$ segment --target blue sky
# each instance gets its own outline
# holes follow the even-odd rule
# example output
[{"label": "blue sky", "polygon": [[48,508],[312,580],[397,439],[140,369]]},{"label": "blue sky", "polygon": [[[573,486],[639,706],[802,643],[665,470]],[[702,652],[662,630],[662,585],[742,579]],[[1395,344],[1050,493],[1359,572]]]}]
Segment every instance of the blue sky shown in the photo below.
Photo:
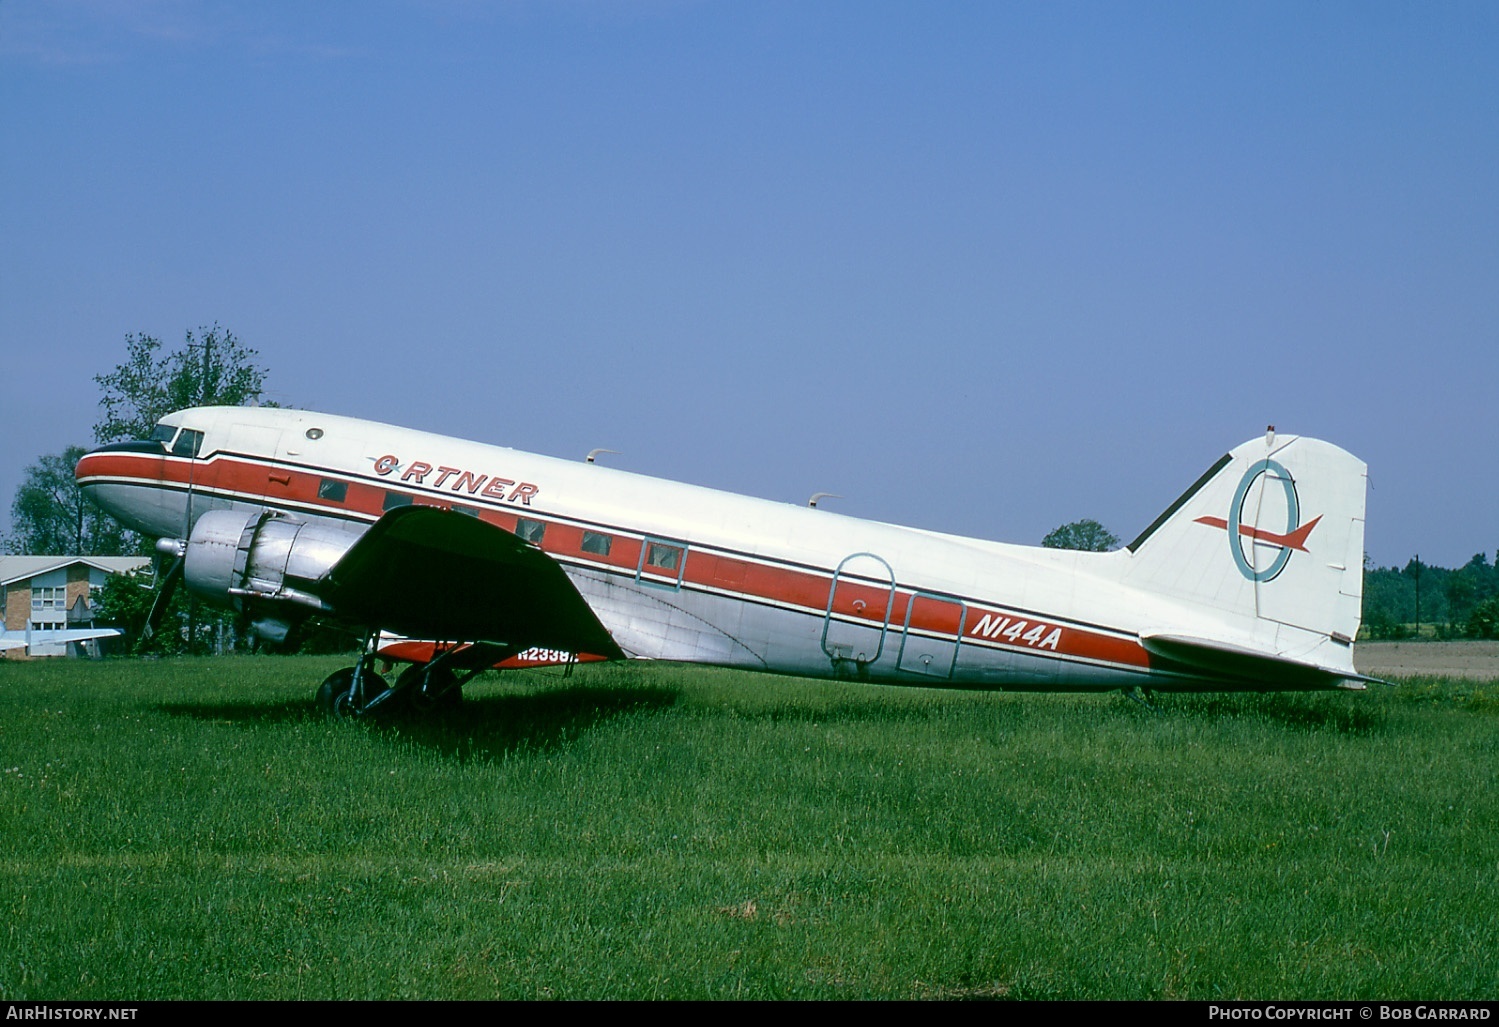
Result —
[{"label": "blue sky", "polygon": [[176,346],[188,328],[218,322],[260,353],[274,400],[575,458],[598,445],[622,451],[614,466],[792,502],[829,490],[839,512],[1028,544],[1062,522],[1092,516],[1129,539],[1221,454],[1270,424],[1337,442],[1371,465],[1367,549],[1377,564],[1459,563],[1499,547],[1499,187],[1499,5],[1292,3],[468,2],[234,3],[205,0],[0,0],[0,356],[4,369],[0,531],[26,463],[90,437],[101,374],[123,359],[125,334],[143,331]]}]

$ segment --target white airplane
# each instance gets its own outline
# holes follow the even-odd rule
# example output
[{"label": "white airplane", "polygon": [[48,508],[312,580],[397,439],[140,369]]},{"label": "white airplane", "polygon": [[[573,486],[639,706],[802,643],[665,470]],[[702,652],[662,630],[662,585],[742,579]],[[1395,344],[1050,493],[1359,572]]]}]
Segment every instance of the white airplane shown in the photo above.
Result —
[{"label": "white airplane", "polygon": [[[987,689],[1060,690],[1192,690],[1362,688],[1351,653],[1360,621],[1366,467],[1328,442],[1268,432],[1223,456],[1130,545],[1108,554],[1025,547],[861,520],[820,509],[779,503],[355,419],[296,410],[207,407],[165,416],[149,440],[104,446],[81,459],[75,474],[85,493],[128,526],[161,539],[157,549],[180,557],[172,572],[203,598],[242,612],[258,635],[274,644],[311,616],[334,618],[366,633],[365,655],[321,684],[318,701],[334,715],[360,716],[397,702],[421,708],[456,700],[466,678],[489,666],[583,659],[649,658],[880,683]],[[390,689],[374,670],[376,654],[413,663]]]}]

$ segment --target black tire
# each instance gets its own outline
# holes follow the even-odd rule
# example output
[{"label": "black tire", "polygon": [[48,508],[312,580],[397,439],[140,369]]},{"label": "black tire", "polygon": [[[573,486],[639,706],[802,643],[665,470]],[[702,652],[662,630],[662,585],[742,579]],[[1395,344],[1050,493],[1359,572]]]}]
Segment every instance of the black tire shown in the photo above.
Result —
[{"label": "black tire", "polygon": [[[348,667],[336,671],[325,679],[316,691],[316,705],[326,718],[333,721],[343,721],[357,719],[358,715],[350,702],[348,694],[353,680],[354,668]],[[364,677],[365,693],[373,697],[389,689],[386,681],[371,670],[366,670]]]},{"label": "black tire", "polygon": [[430,693],[421,691],[420,675],[428,668],[422,664],[414,664],[405,669],[397,679],[397,688],[403,690],[401,698],[413,712],[423,715],[450,712],[461,707],[462,701],[461,686],[451,685],[455,678],[453,672],[445,668],[438,668],[430,672],[432,690],[444,690],[434,698]]}]

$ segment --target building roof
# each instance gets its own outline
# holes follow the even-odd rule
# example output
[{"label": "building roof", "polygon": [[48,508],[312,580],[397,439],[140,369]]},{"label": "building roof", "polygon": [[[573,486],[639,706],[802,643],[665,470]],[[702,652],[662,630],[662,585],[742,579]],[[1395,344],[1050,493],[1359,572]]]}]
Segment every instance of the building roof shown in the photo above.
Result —
[{"label": "building roof", "polygon": [[0,587],[8,586],[60,568],[65,568],[78,563],[110,573],[128,572],[149,566],[152,558],[144,556],[19,556],[0,556]]}]

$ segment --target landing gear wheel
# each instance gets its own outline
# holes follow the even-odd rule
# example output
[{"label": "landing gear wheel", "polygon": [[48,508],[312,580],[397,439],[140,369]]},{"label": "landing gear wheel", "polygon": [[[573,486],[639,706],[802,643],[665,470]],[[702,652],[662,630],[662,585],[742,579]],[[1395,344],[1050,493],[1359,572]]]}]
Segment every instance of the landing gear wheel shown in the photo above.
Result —
[{"label": "landing gear wheel", "polygon": [[[316,691],[316,705],[328,720],[341,721],[357,719],[358,713],[350,699],[349,694],[354,674],[354,667],[348,667],[336,671],[325,679]],[[372,698],[388,690],[388,684],[379,675],[367,670],[364,675],[365,693]]]},{"label": "landing gear wheel", "polygon": [[[458,709],[462,703],[461,686],[453,684],[455,677],[452,671],[444,667],[429,670],[426,665],[413,664],[401,673],[397,680],[396,688],[405,690],[403,697],[411,710],[419,714],[444,713]],[[423,691],[421,677],[424,672],[428,673],[427,689]]]}]

